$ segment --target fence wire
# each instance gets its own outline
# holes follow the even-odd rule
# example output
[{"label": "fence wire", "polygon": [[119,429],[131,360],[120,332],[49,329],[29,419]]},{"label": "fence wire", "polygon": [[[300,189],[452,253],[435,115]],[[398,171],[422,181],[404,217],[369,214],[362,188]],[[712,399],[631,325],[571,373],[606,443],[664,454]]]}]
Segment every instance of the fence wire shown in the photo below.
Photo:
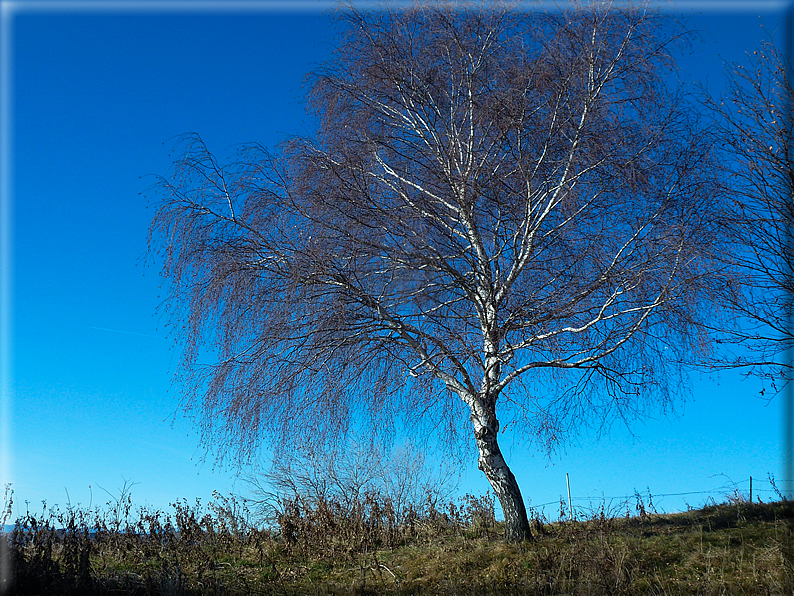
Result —
[{"label": "fence wire", "polygon": [[[578,508],[582,509],[582,502],[587,503],[586,509],[592,509],[591,503],[615,503],[628,506],[633,502],[642,501],[643,506],[650,504],[653,513],[665,513],[658,503],[658,499],[666,497],[682,497],[702,495],[708,495],[715,504],[722,501],[740,501],[749,502],[751,480],[753,501],[762,502],[761,495],[768,496],[763,501],[786,500],[786,494],[792,491],[778,488],[783,485],[789,486],[794,484],[794,479],[776,479],[770,476],[766,479],[751,477],[737,481],[730,480],[721,486],[705,490],[668,493],[652,493],[649,488],[626,495],[607,495],[589,496],[571,495],[569,503],[567,496],[562,494],[557,500],[544,503],[536,504],[531,502],[527,503],[528,509],[545,514],[544,508],[554,505],[560,506],[563,517],[567,517],[567,511],[570,506],[574,511]],[[761,488],[768,485],[771,488]]]}]

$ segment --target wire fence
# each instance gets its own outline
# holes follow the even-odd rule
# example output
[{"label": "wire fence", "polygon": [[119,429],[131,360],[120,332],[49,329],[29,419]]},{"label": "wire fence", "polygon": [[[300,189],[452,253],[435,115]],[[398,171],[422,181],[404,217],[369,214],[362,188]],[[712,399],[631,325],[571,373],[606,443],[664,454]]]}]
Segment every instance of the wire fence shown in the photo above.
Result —
[{"label": "wire fence", "polygon": [[[581,496],[561,493],[559,499],[539,504],[529,502],[527,506],[531,513],[552,520],[585,518],[603,510],[606,515],[614,516],[625,510],[627,516],[642,511],[655,514],[674,513],[710,504],[750,502],[760,503],[790,499],[794,496],[794,479],[777,479],[770,475],[766,478],[750,477],[736,481],[729,478],[722,485],[703,490],[668,493],[656,493],[647,488],[642,491],[635,490],[631,495],[599,495]],[[681,498],[677,506],[668,502],[672,498]],[[558,507],[555,514],[549,515],[548,507]]]}]

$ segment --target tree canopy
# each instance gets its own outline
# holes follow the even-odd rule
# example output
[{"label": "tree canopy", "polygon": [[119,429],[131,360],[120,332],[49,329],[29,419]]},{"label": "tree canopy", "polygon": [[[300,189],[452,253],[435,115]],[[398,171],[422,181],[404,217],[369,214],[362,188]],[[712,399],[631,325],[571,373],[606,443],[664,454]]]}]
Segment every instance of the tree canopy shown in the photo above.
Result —
[{"label": "tree canopy", "polygon": [[[663,406],[678,387],[681,365],[709,344],[702,323],[712,312],[714,256],[719,244],[719,179],[712,162],[712,141],[684,92],[671,84],[673,44],[680,38],[663,16],[641,9],[597,5],[549,13],[433,6],[371,12],[341,11],[344,32],[333,58],[309,77],[308,106],[319,122],[316,135],[291,139],[274,150],[247,145],[233,164],[221,165],[196,135],[188,136],[172,176],[161,179],[150,242],[164,256],[162,273],[171,286],[169,317],[182,350],[179,378],[187,410],[199,414],[206,443],[249,457],[263,441],[276,447],[343,435],[352,422],[387,436],[397,421],[421,434],[473,432],[482,469],[503,506],[509,539],[528,538],[529,529],[520,490],[497,445],[501,419],[520,435],[554,443],[582,420],[641,414],[648,405]],[[203,350],[217,359],[209,365],[198,365]]]},{"label": "tree canopy", "polygon": [[709,101],[715,116],[715,128],[720,136],[730,194],[725,206],[727,215],[725,230],[733,247],[722,256],[731,269],[741,272],[741,283],[732,284],[721,295],[730,309],[736,314],[735,324],[721,330],[723,338],[739,347],[738,353],[725,355],[720,364],[727,367],[742,367],[770,380],[774,388],[781,389],[794,369],[791,357],[794,340],[792,301],[794,294],[794,244],[792,234],[794,219],[794,123],[792,116],[794,98],[790,70],[790,60],[769,41],[749,53],[746,64],[726,64],[728,91],[723,99]]}]

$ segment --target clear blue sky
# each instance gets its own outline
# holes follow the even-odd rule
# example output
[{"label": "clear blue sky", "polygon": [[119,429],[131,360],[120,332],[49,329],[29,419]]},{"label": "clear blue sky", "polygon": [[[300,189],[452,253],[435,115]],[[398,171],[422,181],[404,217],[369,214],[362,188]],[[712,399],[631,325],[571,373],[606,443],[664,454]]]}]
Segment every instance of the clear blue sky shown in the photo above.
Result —
[{"label": "clear blue sky", "polygon": [[[335,31],[321,4],[302,5],[253,3],[245,11],[201,10],[191,3],[164,13],[121,2],[98,4],[3,2],[4,31],[13,33],[5,42],[4,75],[12,84],[11,133],[4,131],[12,176],[7,200],[13,214],[9,224],[11,326],[6,348],[10,365],[4,409],[2,482],[13,482],[17,514],[47,504],[75,504],[104,503],[109,497],[99,487],[115,492],[124,479],[138,483],[133,489],[134,504],[164,508],[177,498],[208,500],[213,492],[245,491],[230,470],[214,469],[212,453],[203,464],[192,421],[177,416],[178,388],[170,385],[177,359],[155,313],[161,294],[157,268],[143,266],[148,225],[153,213],[140,193],[169,168],[174,135],[196,131],[221,158],[231,155],[236,144],[254,140],[271,146],[286,135],[306,133],[300,89],[305,74],[329,55]],[[587,432],[549,459],[528,441],[505,434],[508,457],[527,501],[534,505],[554,501],[565,492],[565,474],[569,472],[574,496],[619,496],[649,489],[654,495],[706,491],[719,500],[732,479],[744,491],[750,475],[757,479],[755,489],[769,489],[766,476],[781,473],[781,399],[770,404],[759,398],[760,382],[729,373],[716,377],[694,376],[691,398],[671,416],[648,420],[628,431],[618,423],[600,440]],[[732,4],[702,2],[683,6],[690,26],[704,32],[703,43],[679,60],[685,76],[719,91],[723,80],[722,59],[741,61],[765,33],[778,28],[785,3]],[[462,478],[461,491],[480,493],[489,488],[473,454]],[[671,511],[702,503],[708,494],[656,498],[655,503]]]}]

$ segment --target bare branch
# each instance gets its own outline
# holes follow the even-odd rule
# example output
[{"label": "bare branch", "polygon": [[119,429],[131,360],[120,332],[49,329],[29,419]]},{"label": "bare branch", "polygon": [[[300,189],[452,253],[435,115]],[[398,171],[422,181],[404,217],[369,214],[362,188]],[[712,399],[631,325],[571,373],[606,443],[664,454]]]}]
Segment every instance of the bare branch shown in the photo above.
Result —
[{"label": "bare branch", "polygon": [[[276,446],[344,438],[350,426],[367,426],[386,440],[398,417],[418,433],[457,428],[465,411],[479,451],[479,464],[503,504],[510,538],[527,537],[529,531],[519,489],[498,447],[497,404],[530,412],[525,430],[546,444],[561,437],[561,428],[588,420],[599,412],[633,416],[645,402],[663,408],[670,396],[670,369],[694,358],[710,316],[720,217],[719,170],[713,166],[713,141],[682,92],[668,87],[667,21],[646,11],[593,5],[576,11],[536,14],[419,6],[402,12],[341,13],[346,29],[335,59],[311,77],[309,101],[320,122],[312,139],[292,139],[273,153],[250,146],[232,166],[221,167],[195,136],[171,178],[158,185],[161,201],[150,232],[164,259],[163,275],[171,284],[170,316],[183,350],[179,376],[187,411],[200,412],[206,444],[235,448],[238,458],[252,457],[263,438]],[[530,379],[547,387],[545,402],[524,391]]]}]

